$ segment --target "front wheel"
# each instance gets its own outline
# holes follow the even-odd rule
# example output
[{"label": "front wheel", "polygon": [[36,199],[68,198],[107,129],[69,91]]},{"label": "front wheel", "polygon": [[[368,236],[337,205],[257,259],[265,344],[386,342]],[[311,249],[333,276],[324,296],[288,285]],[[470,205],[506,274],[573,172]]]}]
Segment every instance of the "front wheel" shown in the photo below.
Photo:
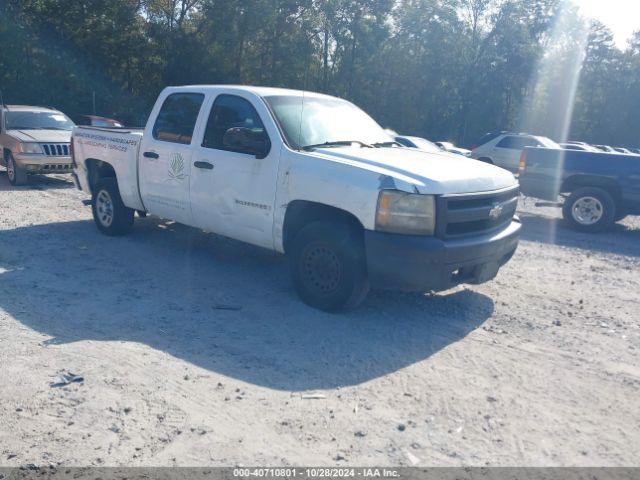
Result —
[{"label": "front wheel", "polygon": [[133,225],[135,211],[125,206],[121,199],[116,179],[112,178],[105,178],[99,182],[93,190],[92,203],[92,209],[94,220],[99,230],[103,233],[110,236],[115,236],[122,235],[130,231]]},{"label": "front wheel", "polygon": [[23,185],[27,183],[27,175],[26,171],[17,164],[14,159],[12,154],[8,152],[6,159],[6,166],[7,174],[9,181],[11,185],[18,186]]},{"label": "front wheel", "polygon": [[563,217],[570,227],[576,230],[587,232],[598,232],[610,228],[614,223],[616,216],[616,205],[614,199],[606,190],[596,187],[584,187],[576,190],[565,200],[563,207]]},{"label": "front wheel", "polygon": [[354,308],[363,301],[369,290],[364,246],[362,236],[356,228],[336,222],[322,222],[318,221],[305,226],[295,237],[289,254],[290,268],[294,285],[301,299],[308,305],[321,310],[332,312]]}]

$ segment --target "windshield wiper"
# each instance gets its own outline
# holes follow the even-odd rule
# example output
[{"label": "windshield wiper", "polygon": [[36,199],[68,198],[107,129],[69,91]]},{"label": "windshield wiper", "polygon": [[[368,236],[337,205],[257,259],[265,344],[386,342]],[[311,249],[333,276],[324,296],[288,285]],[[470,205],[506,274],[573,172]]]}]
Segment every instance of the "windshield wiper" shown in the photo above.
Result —
[{"label": "windshield wiper", "polygon": [[373,146],[361,141],[357,140],[345,140],[343,141],[337,141],[325,142],[323,143],[304,146],[301,148],[304,150],[311,150],[317,148],[328,147],[332,147],[349,146],[352,144],[358,144],[362,147],[373,148]]},{"label": "windshield wiper", "polygon": [[395,146],[401,147],[402,145],[399,143],[395,141],[389,141],[387,142],[381,142],[373,143],[372,146],[378,148],[392,147]]}]

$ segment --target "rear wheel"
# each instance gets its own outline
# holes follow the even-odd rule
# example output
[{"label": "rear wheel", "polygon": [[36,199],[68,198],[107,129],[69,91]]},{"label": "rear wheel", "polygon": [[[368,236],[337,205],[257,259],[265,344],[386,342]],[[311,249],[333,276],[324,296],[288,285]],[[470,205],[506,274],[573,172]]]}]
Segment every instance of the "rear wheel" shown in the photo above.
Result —
[{"label": "rear wheel", "polygon": [[478,160],[485,163],[492,164],[492,165],[494,164],[493,160],[487,157],[482,157],[478,159]]},{"label": "rear wheel", "polygon": [[595,187],[584,187],[576,190],[565,200],[563,207],[563,217],[570,227],[577,230],[587,232],[595,232],[602,231],[612,226],[616,218],[616,207],[614,199],[606,190]]},{"label": "rear wheel", "polygon": [[6,160],[7,177],[12,185],[17,186],[23,185],[27,183],[27,175],[26,171],[17,164],[14,159],[12,153],[7,153]]},{"label": "rear wheel", "polygon": [[332,312],[354,308],[363,301],[370,289],[366,269],[365,252],[361,233],[355,228],[338,223],[319,221],[305,226],[296,236],[292,243],[289,255],[291,273],[294,285],[301,299],[307,304],[318,309]]},{"label": "rear wheel", "polygon": [[133,225],[135,211],[125,206],[121,199],[117,183],[116,178],[105,178],[100,181],[93,190],[92,203],[92,209],[94,220],[99,230],[107,235],[113,236],[122,235],[130,231]]}]

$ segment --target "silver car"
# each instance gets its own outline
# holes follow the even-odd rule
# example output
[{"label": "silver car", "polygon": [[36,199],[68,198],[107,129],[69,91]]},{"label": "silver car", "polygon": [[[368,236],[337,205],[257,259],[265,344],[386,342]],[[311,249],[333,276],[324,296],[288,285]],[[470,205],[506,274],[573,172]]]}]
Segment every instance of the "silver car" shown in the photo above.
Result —
[{"label": "silver car", "polygon": [[523,149],[527,147],[540,147],[557,149],[561,149],[560,145],[546,137],[530,135],[523,133],[508,133],[503,132],[494,136],[490,136],[487,142],[475,147],[470,154],[471,158],[477,159],[506,169],[515,173],[519,171],[520,159]]},{"label": "silver car", "polygon": [[9,180],[12,185],[21,185],[26,183],[28,174],[72,173],[72,162],[70,148],[71,131],[75,124],[66,115],[59,111],[48,107],[23,106],[17,105],[1,105],[0,110],[0,146],[3,150],[0,159],[0,164],[6,167]]}]

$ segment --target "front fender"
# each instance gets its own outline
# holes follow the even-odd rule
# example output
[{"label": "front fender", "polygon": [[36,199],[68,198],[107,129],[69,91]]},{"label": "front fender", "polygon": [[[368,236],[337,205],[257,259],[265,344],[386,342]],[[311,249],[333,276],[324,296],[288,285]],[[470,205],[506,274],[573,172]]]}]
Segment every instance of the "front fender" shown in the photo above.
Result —
[{"label": "front fender", "polygon": [[379,190],[394,189],[410,192],[417,192],[415,186],[386,175],[339,163],[329,162],[321,158],[303,155],[287,150],[283,154],[279,170],[274,213],[274,244],[277,251],[284,252],[283,237],[284,220],[289,203],[298,200],[307,201],[322,204],[348,212],[356,218],[365,229],[371,230],[375,229],[375,217]]}]

